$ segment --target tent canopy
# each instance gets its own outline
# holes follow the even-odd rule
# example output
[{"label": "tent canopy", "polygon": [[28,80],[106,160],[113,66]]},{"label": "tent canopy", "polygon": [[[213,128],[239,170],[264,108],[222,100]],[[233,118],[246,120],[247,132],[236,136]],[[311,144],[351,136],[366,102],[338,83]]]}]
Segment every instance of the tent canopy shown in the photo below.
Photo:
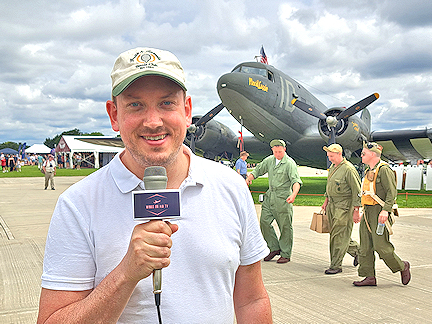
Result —
[{"label": "tent canopy", "polygon": [[4,149],[0,149],[0,153],[9,154],[18,154],[18,151],[11,148],[2,148]]},{"label": "tent canopy", "polygon": [[43,144],[35,144],[28,148],[26,149],[26,153],[36,153],[45,154],[49,154],[51,150],[50,148]]}]

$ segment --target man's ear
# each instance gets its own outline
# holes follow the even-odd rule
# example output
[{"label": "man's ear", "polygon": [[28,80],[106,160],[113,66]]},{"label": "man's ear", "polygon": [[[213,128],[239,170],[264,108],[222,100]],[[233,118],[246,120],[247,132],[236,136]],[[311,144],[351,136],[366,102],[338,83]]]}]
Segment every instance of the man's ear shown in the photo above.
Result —
[{"label": "man's ear", "polygon": [[192,123],[192,104],[191,97],[189,96],[187,96],[185,100],[185,110],[186,122],[186,126],[189,127]]},{"label": "man's ear", "polygon": [[117,108],[115,104],[112,100],[108,100],[106,103],[106,109],[109,116],[112,127],[113,130],[117,132],[119,131],[118,122],[118,112]]}]

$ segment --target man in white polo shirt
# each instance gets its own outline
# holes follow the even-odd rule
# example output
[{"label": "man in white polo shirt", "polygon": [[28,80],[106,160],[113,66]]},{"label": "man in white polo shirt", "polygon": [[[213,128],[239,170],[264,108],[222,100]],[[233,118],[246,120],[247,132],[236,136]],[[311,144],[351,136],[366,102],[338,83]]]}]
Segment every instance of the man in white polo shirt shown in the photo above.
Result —
[{"label": "man in white polo shirt", "polygon": [[[252,198],[246,185],[235,171],[220,164],[196,156],[183,143],[187,127],[192,123],[191,98],[186,95],[184,72],[178,59],[170,52],[149,48],[137,48],[122,53],[117,59],[112,72],[112,100],[107,101],[106,107],[114,131],[119,131],[126,149],[117,155],[109,164],[71,187],[60,197],[53,215],[47,239],[38,322],[73,323],[158,323],[158,316],[154,301],[151,273],[156,269],[163,269],[163,290],[160,307],[162,321],[166,323],[233,323],[235,315],[238,323],[272,323],[269,299],[262,280],[260,260],[269,253],[260,231]],[[143,180],[144,170],[149,166],[165,166],[168,178],[167,189],[179,188],[181,193],[181,219],[172,222],[154,221],[138,224],[134,222],[132,214],[132,191],[145,188]]]}]

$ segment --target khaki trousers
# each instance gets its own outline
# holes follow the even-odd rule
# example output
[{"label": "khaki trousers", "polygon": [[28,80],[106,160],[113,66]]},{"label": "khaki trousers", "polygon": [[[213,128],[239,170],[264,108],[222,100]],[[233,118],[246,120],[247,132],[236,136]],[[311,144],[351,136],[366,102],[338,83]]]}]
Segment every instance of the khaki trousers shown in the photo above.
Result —
[{"label": "khaki trousers", "polygon": [[[376,230],[378,222],[378,216],[382,208],[380,205],[374,205],[372,206],[365,206],[363,216],[360,225],[360,245],[359,264],[358,275],[364,277],[375,277],[375,256],[374,251],[376,251],[380,257],[390,269],[393,273],[404,270],[405,264],[394,251],[394,247],[390,241],[388,232],[385,227],[383,235],[377,235]],[[370,233],[366,224],[366,219],[372,232]]]},{"label": "khaki trousers", "polygon": [[351,239],[351,237],[353,226],[353,207],[345,208],[347,207],[340,207],[337,203],[329,202],[326,209],[326,213],[328,217],[331,230],[330,231],[329,245],[331,262],[330,269],[342,269],[342,262],[345,255],[347,253],[354,257],[359,253],[359,244],[355,241]]},{"label": "khaki trousers", "polygon": [[54,172],[46,172],[45,175],[45,190],[48,186],[49,181],[51,185],[52,190],[53,189],[55,188],[54,181]]},{"label": "khaki trousers", "polygon": [[[274,251],[281,250],[280,255],[285,258],[291,258],[293,240],[293,229],[292,225],[293,205],[286,202],[286,193],[275,191],[268,191],[265,195],[260,218],[260,227],[264,238],[270,251]],[[279,240],[272,225],[272,223],[275,219],[281,234]]]}]

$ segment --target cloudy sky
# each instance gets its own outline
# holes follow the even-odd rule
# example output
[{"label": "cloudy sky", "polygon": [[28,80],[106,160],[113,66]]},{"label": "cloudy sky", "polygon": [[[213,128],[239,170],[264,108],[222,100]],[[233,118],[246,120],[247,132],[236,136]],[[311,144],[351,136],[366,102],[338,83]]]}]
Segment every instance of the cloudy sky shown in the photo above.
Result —
[{"label": "cloudy sky", "polygon": [[[178,56],[187,73],[188,90],[193,100],[194,114],[203,114],[219,103],[216,85],[219,76],[230,71],[238,63],[253,60],[263,44],[269,63],[300,82],[328,106],[348,106],[376,91],[381,97],[370,107],[373,130],[409,129],[432,127],[432,0],[297,0],[293,1],[191,0],[146,1],[142,0],[67,0],[61,1],[27,0],[14,1],[5,0],[0,3],[1,16],[0,25],[0,142],[25,142],[29,145],[39,143],[64,131],[77,128],[84,132],[100,131],[105,135],[114,135],[105,111],[105,101],[110,98],[110,72],[115,59],[121,52],[139,46],[157,47],[170,50]],[[240,125],[224,110],[215,118],[238,132]]]}]

